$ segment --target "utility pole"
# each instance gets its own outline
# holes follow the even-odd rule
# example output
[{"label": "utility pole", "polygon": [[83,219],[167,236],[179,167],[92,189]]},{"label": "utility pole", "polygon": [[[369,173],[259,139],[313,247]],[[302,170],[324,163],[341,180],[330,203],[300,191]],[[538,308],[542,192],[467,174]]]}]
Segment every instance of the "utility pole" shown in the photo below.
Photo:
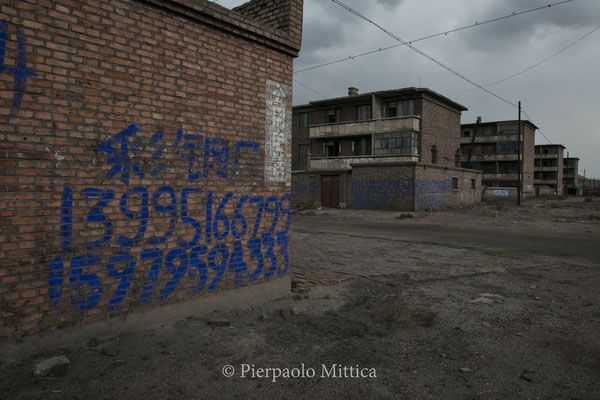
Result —
[{"label": "utility pole", "polygon": [[473,148],[475,143],[475,138],[477,134],[478,129],[481,122],[481,118],[479,115],[476,120],[475,128],[474,129],[472,138],[471,143],[469,148],[469,152],[467,160],[466,167],[467,169],[471,169],[471,157],[473,152]]},{"label": "utility pole", "polygon": [[583,177],[582,190],[582,196],[585,195],[585,182],[586,178],[585,180],[586,169],[584,169]]},{"label": "utility pole", "polygon": [[518,103],[518,142],[517,140],[518,146],[518,153],[517,151],[518,159],[517,163],[518,165],[518,175],[517,198],[517,203],[520,207],[521,203],[521,190],[522,182],[521,175],[522,171],[521,154],[524,146],[521,146],[521,135],[522,131],[521,120],[521,100]]}]

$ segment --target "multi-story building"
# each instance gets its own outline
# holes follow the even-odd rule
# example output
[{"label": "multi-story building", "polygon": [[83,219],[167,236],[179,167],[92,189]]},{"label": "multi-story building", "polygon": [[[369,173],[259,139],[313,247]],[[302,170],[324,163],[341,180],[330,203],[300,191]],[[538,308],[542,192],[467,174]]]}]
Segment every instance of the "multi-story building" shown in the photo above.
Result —
[{"label": "multi-story building", "polygon": [[515,120],[503,121],[484,122],[471,124],[462,124],[461,129],[460,149],[461,155],[461,166],[482,171],[482,185],[493,188],[518,188],[519,156],[519,148],[522,155],[522,166],[521,175],[523,196],[534,196],[534,154],[535,132],[537,128],[534,124],[527,120],[521,121],[521,140],[519,140],[519,121]]},{"label": "multi-story building", "polygon": [[480,173],[460,168],[459,150],[460,116],[465,107],[431,90],[422,88],[409,88],[360,94],[356,88],[349,88],[347,96],[317,101],[293,108],[292,137],[292,197],[295,204],[320,205],[331,207],[375,208],[410,210],[429,207],[476,202],[480,201]]},{"label": "multi-story building", "polygon": [[563,154],[565,147],[559,144],[549,144],[545,145],[535,145],[535,169],[534,184],[539,195],[543,192],[543,187],[550,188],[550,193],[558,195],[562,195],[564,186],[563,179]]},{"label": "multi-story building", "polygon": [[580,195],[582,194],[579,187],[578,168],[579,158],[573,157],[565,157],[563,161],[563,178],[564,184],[566,188],[567,194],[572,195]]}]

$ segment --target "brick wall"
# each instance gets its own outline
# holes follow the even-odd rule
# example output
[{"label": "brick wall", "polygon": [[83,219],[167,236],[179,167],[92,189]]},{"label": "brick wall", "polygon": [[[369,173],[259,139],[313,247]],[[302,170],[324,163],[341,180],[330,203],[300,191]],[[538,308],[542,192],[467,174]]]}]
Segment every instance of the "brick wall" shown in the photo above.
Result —
[{"label": "brick wall", "polygon": [[415,164],[358,164],[353,166],[350,193],[348,200],[348,208],[365,209],[400,210],[412,210],[414,207],[414,178]]},{"label": "brick wall", "polygon": [[302,172],[292,172],[292,183],[291,190],[292,202],[294,207],[316,207],[320,202],[320,175],[312,173]]},{"label": "brick wall", "polygon": [[465,206],[481,203],[483,187],[481,183],[481,172],[467,169],[448,167],[443,167],[436,165],[416,165],[415,178],[416,183],[415,192],[415,209],[418,210],[429,208],[435,208]]},{"label": "brick wall", "polygon": [[421,141],[421,161],[425,163],[432,163],[432,153],[431,148],[435,145],[437,149],[437,164],[443,166],[454,167],[456,150],[460,149],[460,112],[451,109],[432,99],[426,97],[422,100]]},{"label": "brick wall", "polygon": [[[352,171],[340,172],[340,205],[348,208],[363,209],[413,211],[431,208],[466,206],[480,203],[482,194],[481,175],[479,171],[417,163],[373,163],[371,164],[353,164]],[[316,206],[320,204],[320,175],[326,172],[299,172],[292,175],[292,201],[294,206]],[[453,187],[455,177],[457,188]]]},{"label": "brick wall", "polygon": [[522,123],[523,135],[523,163],[522,161],[523,169],[522,174],[523,184],[522,188],[523,192],[523,196],[535,196],[534,181],[535,146],[535,130],[527,123]]},{"label": "brick wall", "polygon": [[150,309],[246,285],[287,277],[289,263],[287,244],[290,216],[290,140],[292,60],[299,52],[302,0],[251,2],[252,9],[238,10],[258,18],[263,7],[278,14],[277,22],[268,26],[204,0],[114,0],[34,0],[3,3],[0,18],[0,101],[0,341]]}]

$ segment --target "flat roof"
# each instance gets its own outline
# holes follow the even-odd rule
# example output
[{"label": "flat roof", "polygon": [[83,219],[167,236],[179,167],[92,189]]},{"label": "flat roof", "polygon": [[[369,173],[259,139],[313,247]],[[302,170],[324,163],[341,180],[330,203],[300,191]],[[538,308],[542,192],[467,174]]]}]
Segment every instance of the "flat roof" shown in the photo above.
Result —
[{"label": "flat roof", "polygon": [[391,90],[377,91],[354,95],[312,101],[307,104],[295,106],[293,108],[305,108],[309,106],[322,106],[333,105],[345,102],[355,102],[367,99],[374,95],[384,98],[391,98],[399,95],[422,94],[426,94],[439,100],[461,111],[466,111],[469,109],[464,106],[451,100],[448,98],[428,88],[421,88],[409,87],[407,88],[395,89]]},{"label": "flat roof", "polygon": [[563,145],[561,144],[542,144],[538,145],[535,145],[535,147],[562,147],[563,149],[567,148]]},{"label": "flat roof", "polygon": [[[492,121],[482,122],[478,125],[494,124],[501,123],[518,123],[518,120],[502,120],[498,121]],[[529,124],[532,128],[536,129],[540,129],[534,124],[528,120],[521,120],[522,123]],[[467,126],[474,126],[477,124],[475,123],[464,123],[460,125],[462,126],[460,127]]]}]

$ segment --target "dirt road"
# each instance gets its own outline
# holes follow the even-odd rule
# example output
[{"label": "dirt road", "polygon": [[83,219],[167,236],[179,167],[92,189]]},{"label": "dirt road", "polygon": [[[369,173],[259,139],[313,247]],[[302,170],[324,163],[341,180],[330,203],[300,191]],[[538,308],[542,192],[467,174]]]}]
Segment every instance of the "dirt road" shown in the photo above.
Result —
[{"label": "dirt road", "polygon": [[[294,216],[292,232],[292,264],[298,288],[288,297],[260,307],[189,318],[158,329],[125,335],[79,348],[53,349],[19,362],[0,365],[0,398],[31,398],[232,399],[294,399],[299,398],[406,399],[600,399],[600,295],[600,202],[569,201],[529,202],[521,208],[491,205],[449,211],[411,214],[341,210],[324,210]],[[66,354],[72,364],[63,376],[33,380],[30,371],[37,360],[59,354]],[[208,327],[206,317],[229,318],[231,327]],[[228,364],[235,370],[230,378],[224,376]]]}]

